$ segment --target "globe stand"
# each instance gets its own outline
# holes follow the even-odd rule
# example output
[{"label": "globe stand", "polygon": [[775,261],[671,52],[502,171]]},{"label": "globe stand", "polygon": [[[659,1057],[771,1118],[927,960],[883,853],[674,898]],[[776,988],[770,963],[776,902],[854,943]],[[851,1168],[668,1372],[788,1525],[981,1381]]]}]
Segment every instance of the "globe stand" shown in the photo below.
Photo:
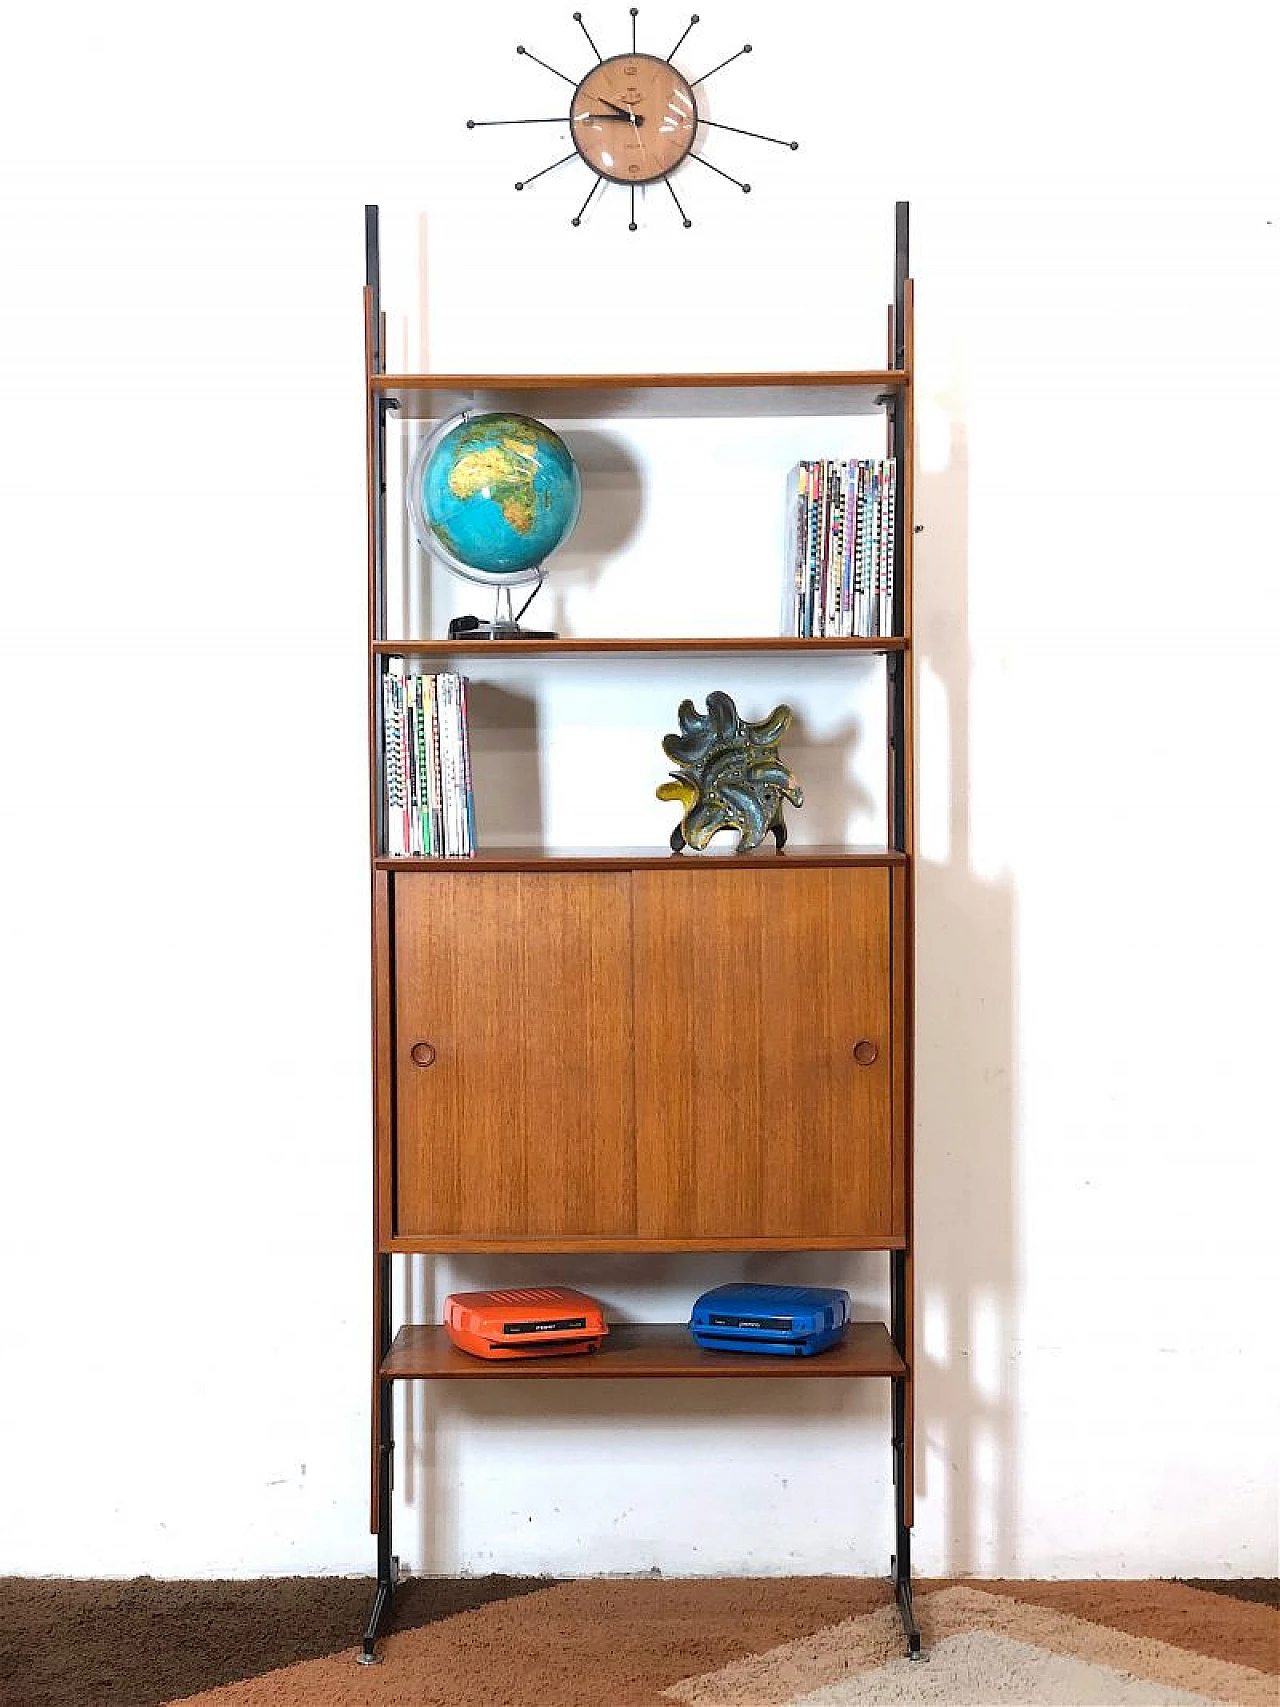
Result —
[{"label": "globe stand", "polygon": [[[546,556],[567,538],[577,520],[581,498],[581,478],[570,451],[553,429],[529,416],[494,413],[474,415],[466,410],[441,422],[417,447],[407,485],[406,498],[410,522],[419,546],[459,578],[492,591],[496,601],[492,621],[468,614],[451,619],[447,631],[449,639],[555,641],[557,632],[522,628],[519,621],[544,582]],[[471,499],[483,500],[488,521],[474,540],[452,537],[457,505]],[[539,522],[540,531],[527,542],[516,537],[520,512],[508,519],[502,496],[505,486],[513,483],[533,507],[526,526]],[[428,491],[433,481],[450,495],[443,507],[450,519],[432,515]],[[520,610],[513,612],[511,589],[533,587]],[[466,479],[454,489],[454,456],[466,463]],[[498,526],[493,507],[502,513],[502,526]],[[543,515],[544,510],[557,512],[552,520]],[[484,539],[486,527],[493,531],[493,539]]]},{"label": "globe stand", "polygon": [[552,640],[560,638],[555,631],[544,631],[522,628],[519,619],[543,585],[544,574],[539,568],[535,587],[518,612],[513,615],[510,586],[503,586],[496,589],[494,618],[488,622],[470,615],[453,618],[448,625],[448,637],[452,639],[463,638],[495,641],[508,640]]}]

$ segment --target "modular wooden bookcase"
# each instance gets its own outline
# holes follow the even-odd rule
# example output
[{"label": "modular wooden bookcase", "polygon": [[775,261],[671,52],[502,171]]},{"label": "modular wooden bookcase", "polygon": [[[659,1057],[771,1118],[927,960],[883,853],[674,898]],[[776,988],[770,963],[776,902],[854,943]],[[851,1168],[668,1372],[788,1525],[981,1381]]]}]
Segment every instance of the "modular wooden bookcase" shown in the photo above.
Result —
[{"label": "modular wooden bookcase", "polygon": [[[860,371],[608,374],[398,374],[385,371],[377,208],[366,209],[366,335],[374,1110],[372,1528],[377,1537],[377,1588],[360,1658],[371,1662],[399,1575],[391,1538],[393,1384],[401,1379],[519,1381],[667,1378],[794,1381],[876,1377],[890,1380],[896,1545],[890,1571],[910,1653],[919,1652],[909,1573],[913,1501],[912,1065],[913,1018],[912,286],[908,276],[906,204],[898,204],[886,367]],[[490,641],[388,638],[386,417],[436,417],[459,398],[552,418],[580,420],[597,412],[794,415],[882,411],[898,469],[893,637],[877,639],[726,638]],[[482,678],[496,647],[552,668],[573,654],[613,654],[620,667],[652,654],[765,657],[869,652],[883,657],[886,692],[887,839],[880,847],[810,846],[713,859],[661,850],[481,849],[469,859],[386,858],[383,826],[381,677],[386,656],[417,657]],[[888,1255],[889,1322],[857,1322],[843,1345],[813,1358],[780,1359],[701,1350],[682,1324],[616,1325],[596,1355],[492,1364],[453,1349],[440,1326],[412,1323],[393,1333],[392,1259],[415,1253],[748,1252],[780,1250],[880,1251]],[[688,941],[702,945],[691,976]]]}]

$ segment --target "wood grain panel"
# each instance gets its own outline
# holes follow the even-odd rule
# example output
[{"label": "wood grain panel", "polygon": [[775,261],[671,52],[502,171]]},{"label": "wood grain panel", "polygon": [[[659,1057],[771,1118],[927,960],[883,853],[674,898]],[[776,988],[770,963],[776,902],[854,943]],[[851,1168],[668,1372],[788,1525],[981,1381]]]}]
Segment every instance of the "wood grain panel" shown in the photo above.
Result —
[{"label": "wood grain panel", "polygon": [[892,1077],[890,1091],[893,1141],[892,1224],[894,1231],[905,1238],[907,1223],[908,1088],[912,1057],[910,976],[907,955],[909,912],[908,874],[905,868],[895,868],[889,873],[890,895],[891,964],[891,1021],[893,1034]]},{"label": "wood grain panel", "polygon": [[[625,1235],[635,1231],[629,884],[625,872],[406,874],[396,880],[395,937],[397,1000],[396,1233],[403,1237],[464,1234],[477,1239],[592,1234]],[[422,1042],[436,1052],[431,1065],[416,1065],[411,1051]]]},{"label": "wood grain panel", "polygon": [[372,882],[372,1050],[374,1159],[374,1229],[375,1249],[382,1249],[395,1226],[391,1186],[393,1113],[392,1083],[393,1071],[393,976],[392,971],[390,878],[386,872],[374,871]]},{"label": "wood grain panel", "polygon": [[[367,581],[367,626],[370,644],[370,654],[367,675],[368,710],[369,844],[371,860],[378,855],[378,785],[377,722],[374,696],[377,689],[379,674],[373,649],[382,631],[379,590],[379,510],[380,500],[377,449],[378,428],[376,399],[370,390],[366,396]],[[367,285],[364,292],[364,341],[366,377],[372,379],[376,338],[374,323],[374,291]]]},{"label": "wood grain panel", "polygon": [[850,1251],[854,1250],[887,1251],[905,1248],[905,1239],[898,1234],[865,1234],[757,1236],[714,1236],[701,1238],[687,1234],[672,1238],[644,1237],[636,1235],[557,1235],[553,1237],[519,1237],[481,1238],[434,1233],[426,1237],[390,1238],[384,1248],[394,1254],[438,1254],[459,1253],[482,1254],[564,1254],[626,1251],[637,1254],[667,1254],[699,1251],[736,1252],[817,1250]]},{"label": "wood grain panel", "polygon": [[[914,479],[915,407],[913,386],[908,386],[904,396],[906,453],[902,475],[901,521],[903,544],[903,611],[904,635],[910,643],[914,630]],[[914,647],[909,643],[903,657],[904,763],[906,772],[905,819],[903,851],[915,857],[916,791],[915,740],[915,690]],[[905,285],[905,348],[908,371],[914,371],[914,286],[909,278]]]},{"label": "wood grain panel", "polygon": [[[728,1244],[755,1236],[887,1237],[892,1226],[891,1066],[888,875],[884,868],[757,868],[705,870],[693,884],[675,874],[642,869],[634,873],[638,1231],[641,1237],[721,1237]],[[860,1038],[874,1043],[879,1054],[871,1065],[858,1065],[852,1051]]]}]

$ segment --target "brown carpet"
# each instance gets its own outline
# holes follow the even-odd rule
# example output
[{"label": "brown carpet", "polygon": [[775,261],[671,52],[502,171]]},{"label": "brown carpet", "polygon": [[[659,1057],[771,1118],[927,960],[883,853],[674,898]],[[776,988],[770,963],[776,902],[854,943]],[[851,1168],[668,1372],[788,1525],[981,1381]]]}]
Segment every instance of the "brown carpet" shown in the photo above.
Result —
[{"label": "brown carpet", "polygon": [[372,1593],[366,1580],[297,1578],[244,1582],[0,1580],[0,1703],[8,1707],[338,1707],[837,1707],[846,1704],[933,1702],[952,1707],[1021,1702],[1022,1707],[1166,1707],[1207,1702],[1280,1707],[1280,1609],[1275,1582],[917,1582],[916,1609],[927,1651],[923,1664],[903,1659],[900,1625],[886,1582],[834,1578],[577,1580],[490,1578],[405,1580],[376,1668],[353,1663]]}]

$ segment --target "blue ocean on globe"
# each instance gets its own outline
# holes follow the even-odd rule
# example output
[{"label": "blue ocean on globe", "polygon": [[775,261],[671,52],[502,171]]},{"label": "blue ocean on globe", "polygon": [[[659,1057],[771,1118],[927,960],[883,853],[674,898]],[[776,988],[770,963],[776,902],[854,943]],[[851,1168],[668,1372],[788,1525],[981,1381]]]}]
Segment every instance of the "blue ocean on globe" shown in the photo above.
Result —
[{"label": "blue ocean on globe", "polygon": [[577,521],[581,502],[581,478],[573,456],[560,436],[544,423],[523,415],[491,413],[468,417],[446,432],[431,451],[421,476],[421,512],[433,540],[446,560],[482,575],[498,576],[529,570],[542,563],[567,538]]}]

